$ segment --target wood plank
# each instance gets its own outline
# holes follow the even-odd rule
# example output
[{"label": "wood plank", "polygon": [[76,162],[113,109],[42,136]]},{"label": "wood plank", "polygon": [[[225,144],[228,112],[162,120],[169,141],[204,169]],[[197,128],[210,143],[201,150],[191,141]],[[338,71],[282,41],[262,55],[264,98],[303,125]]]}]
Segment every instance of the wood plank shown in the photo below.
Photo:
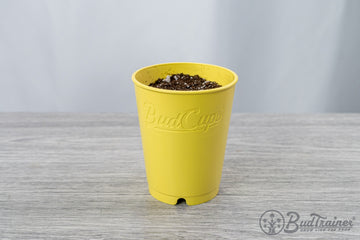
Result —
[{"label": "wood plank", "polygon": [[[234,114],[231,121],[222,179],[219,195],[207,203],[194,206],[181,205],[173,206],[158,202],[148,194],[137,115],[113,113],[90,114],[86,113],[0,113],[0,239],[187,239],[360,239],[360,114],[291,115],[271,114]],[[311,213],[317,213],[330,219],[352,219],[354,226],[348,231],[341,231],[280,233],[274,236],[267,235],[259,228],[259,218],[263,212],[275,208],[285,216],[288,211],[297,211],[303,220],[309,219]]]}]

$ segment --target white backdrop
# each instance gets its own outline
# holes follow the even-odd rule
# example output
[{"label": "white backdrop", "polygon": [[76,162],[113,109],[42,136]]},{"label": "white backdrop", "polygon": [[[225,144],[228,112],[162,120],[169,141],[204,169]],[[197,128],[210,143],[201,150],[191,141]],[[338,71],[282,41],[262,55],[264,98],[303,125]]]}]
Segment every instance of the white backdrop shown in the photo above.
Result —
[{"label": "white backdrop", "polygon": [[230,0],[188,0],[168,1],[164,0],[142,1],[91,1],[87,0],[37,1],[0,0],[0,111],[79,111],[102,112],[111,111],[136,112],[135,98],[131,75],[134,70],[147,65],[165,62],[186,61],[211,63],[228,67],[238,73],[239,77],[234,103],[235,112],[360,112],[360,1],[329,0],[271,0],[248,0],[244,1]]}]

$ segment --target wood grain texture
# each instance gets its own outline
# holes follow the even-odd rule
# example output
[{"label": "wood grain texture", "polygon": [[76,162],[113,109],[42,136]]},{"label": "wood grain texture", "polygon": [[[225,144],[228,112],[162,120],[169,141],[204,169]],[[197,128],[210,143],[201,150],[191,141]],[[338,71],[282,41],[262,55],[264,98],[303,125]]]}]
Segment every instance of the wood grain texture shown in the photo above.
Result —
[{"label": "wood grain texture", "polygon": [[[302,115],[281,115],[235,114],[232,117],[219,195],[207,203],[194,206],[181,205],[173,206],[162,203],[151,197],[148,192],[137,115],[112,114],[46,113],[0,113],[0,239],[193,239],[360,239],[360,114]],[[265,235],[259,228],[259,216],[268,209],[276,209],[285,215],[288,211],[297,211],[305,220],[314,212],[329,218],[353,218],[354,225],[350,231],[337,232],[297,232],[290,234],[282,232],[274,236]]]}]

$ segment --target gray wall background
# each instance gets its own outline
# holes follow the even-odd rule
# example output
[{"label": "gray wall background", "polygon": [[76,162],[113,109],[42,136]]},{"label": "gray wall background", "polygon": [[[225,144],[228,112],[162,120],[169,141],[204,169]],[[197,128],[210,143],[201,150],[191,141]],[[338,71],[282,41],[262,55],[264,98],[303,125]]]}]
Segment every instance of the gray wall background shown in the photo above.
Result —
[{"label": "gray wall background", "polygon": [[92,1],[86,0],[36,1],[0,0],[0,111],[42,111],[137,112],[131,74],[138,68],[156,63],[182,61],[203,62],[225,66],[237,72],[239,76],[234,103],[234,112],[360,112],[360,1],[354,0],[274,0],[270,1],[262,0],[196,0],[168,1],[164,0],[142,1]]}]

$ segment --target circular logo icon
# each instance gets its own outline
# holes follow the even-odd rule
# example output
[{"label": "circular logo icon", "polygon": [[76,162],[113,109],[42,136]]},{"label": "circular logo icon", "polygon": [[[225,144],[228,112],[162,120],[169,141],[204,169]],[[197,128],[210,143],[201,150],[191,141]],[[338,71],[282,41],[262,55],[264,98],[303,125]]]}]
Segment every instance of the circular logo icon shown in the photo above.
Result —
[{"label": "circular logo icon", "polygon": [[269,210],[264,212],[261,216],[259,220],[259,224],[262,231],[266,234],[271,235],[275,235],[279,233],[283,230],[285,224],[285,220],[283,215],[278,211],[274,210]]}]

